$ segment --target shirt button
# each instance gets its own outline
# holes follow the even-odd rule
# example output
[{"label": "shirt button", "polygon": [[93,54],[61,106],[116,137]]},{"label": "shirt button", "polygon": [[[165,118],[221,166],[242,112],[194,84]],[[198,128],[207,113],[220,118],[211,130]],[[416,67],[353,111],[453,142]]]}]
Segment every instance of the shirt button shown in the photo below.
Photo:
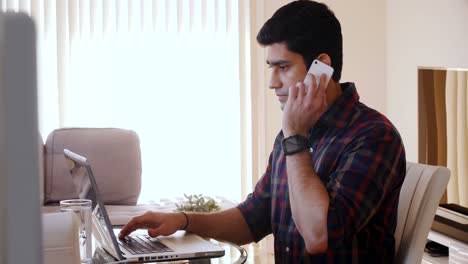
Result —
[{"label": "shirt button", "polygon": [[287,252],[291,251],[290,250],[289,247],[286,247],[285,250]]}]

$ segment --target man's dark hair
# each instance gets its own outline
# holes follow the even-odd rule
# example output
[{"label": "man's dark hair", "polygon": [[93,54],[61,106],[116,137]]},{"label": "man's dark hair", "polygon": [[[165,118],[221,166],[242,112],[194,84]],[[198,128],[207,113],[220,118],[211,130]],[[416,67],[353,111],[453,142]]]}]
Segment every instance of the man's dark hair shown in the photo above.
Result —
[{"label": "man's dark hair", "polygon": [[343,59],[341,26],[334,14],[325,4],[312,1],[300,0],[288,4],[278,9],[268,21],[262,27],[257,36],[257,40],[260,45],[265,46],[271,45],[277,43],[286,43],[288,50],[301,54],[304,60],[306,67],[309,68],[313,60],[322,53],[326,53],[330,56],[332,65],[334,72],[332,77],[334,81],[339,81],[341,77]]}]

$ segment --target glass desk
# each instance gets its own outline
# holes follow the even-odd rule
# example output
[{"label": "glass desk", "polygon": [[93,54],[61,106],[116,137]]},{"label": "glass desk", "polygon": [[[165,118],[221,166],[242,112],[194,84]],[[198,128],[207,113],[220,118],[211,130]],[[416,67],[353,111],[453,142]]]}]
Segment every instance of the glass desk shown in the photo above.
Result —
[{"label": "glass desk", "polygon": [[[147,263],[172,263],[170,264],[179,263],[191,263],[195,264],[216,263],[246,263],[248,256],[247,250],[242,247],[230,243],[224,242],[219,242],[215,240],[209,240],[213,243],[219,245],[225,249],[225,254],[223,257],[215,258],[204,258],[188,260],[173,261],[151,262],[144,262]],[[94,251],[93,256],[93,260],[92,264],[107,264],[128,263],[132,263],[134,262],[123,261],[119,261],[115,260],[112,256],[99,246],[94,246],[98,244],[96,241],[93,241]]]},{"label": "glass desk", "polygon": [[[233,263],[262,264],[274,264],[274,254],[264,249],[258,244],[254,243],[247,245],[241,247],[230,243],[222,242],[218,242],[212,239],[211,241],[221,246],[225,249],[225,254],[223,257],[210,259],[199,259],[165,262],[156,262],[158,263],[166,263],[170,264],[183,263],[204,264],[211,263],[224,264]],[[100,247],[95,247],[93,257],[93,264],[106,264],[129,263],[125,261],[117,261],[110,255]],[[148,262],[151,263],[156,263],[154,262]]]}]

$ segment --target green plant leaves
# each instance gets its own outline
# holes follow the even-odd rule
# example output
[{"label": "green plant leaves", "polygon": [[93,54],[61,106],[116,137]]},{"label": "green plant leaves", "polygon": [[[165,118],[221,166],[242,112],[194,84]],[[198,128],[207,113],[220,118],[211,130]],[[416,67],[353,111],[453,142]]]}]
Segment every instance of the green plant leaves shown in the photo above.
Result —
[{"label": "green plant leaves", "polygon": [[191,195],[184,194],[184,197],[188,200],[178,204],[176,202],[176,207],[177,207],[176,211],[180,211],[201,212],[209,212],[218,211],[221,209],[214,199],[207,197],[203,197],[203,195],[202,194],[196,195],[195,194]]}]

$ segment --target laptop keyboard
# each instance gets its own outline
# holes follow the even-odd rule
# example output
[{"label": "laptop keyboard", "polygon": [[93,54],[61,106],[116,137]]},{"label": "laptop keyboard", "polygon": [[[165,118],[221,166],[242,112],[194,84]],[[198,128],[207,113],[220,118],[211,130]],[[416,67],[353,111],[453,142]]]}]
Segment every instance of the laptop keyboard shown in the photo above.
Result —
[{"label": "laptop keyboard", "polygon": [[147,235],[143,235],[139,236],[130,236],[120,239],[118,239],[118,243],[124,248],[133,254],[147,254],[154,253],[169,252],[173,252],[173,250],[158,240]]}]

